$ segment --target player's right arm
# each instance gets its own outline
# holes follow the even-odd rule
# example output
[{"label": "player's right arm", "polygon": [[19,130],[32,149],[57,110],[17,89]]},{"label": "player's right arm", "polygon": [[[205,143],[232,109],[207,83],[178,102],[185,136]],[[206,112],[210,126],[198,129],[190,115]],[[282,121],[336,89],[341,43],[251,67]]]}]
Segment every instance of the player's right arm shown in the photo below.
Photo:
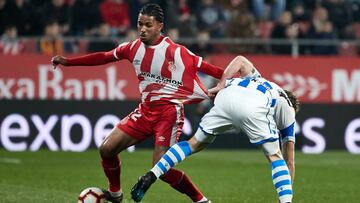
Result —
[{"label": "player's right arm", "polygon": [[129,55],[131,44],[132,43],[126,42],[121,44],[116,48],[110,51],[104,52],[97,52],[77,57],[68,58],[63,56],[58,55],[53,57],[51,61],[55,69],[57,65],[70,66],[93,66],[106,64],[112,62],[123,59],[127,59]]},{"label": "player's right arm", "polygon": [[58,55],[53,57],[51,61],[55,69],[57,65],[70,66],[92,66],[101,65],[116,61],[117,60],[114,55],[114,50],[106,52],[97,52],[77,57],[69,58],[62,56]]},{"label": "player's right arm", "polygon": [[208,92],[210,97],[215,96],[217,92],[224,88],[226,83],[226,80],[237,76],[244,77],[249,76],[255,73],[260,75],[254,66],[248,59],[243,56],[239,55],[240,56],[235,57],[228,65],[224,71],[223,75],[222,75],[220,80],[216,87],[209,89]]}]

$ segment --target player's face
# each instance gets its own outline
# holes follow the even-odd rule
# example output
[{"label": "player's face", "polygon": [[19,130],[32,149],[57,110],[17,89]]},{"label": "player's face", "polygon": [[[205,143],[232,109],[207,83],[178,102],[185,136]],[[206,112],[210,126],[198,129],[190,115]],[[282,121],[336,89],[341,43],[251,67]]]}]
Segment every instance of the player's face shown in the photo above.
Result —
[{"label": "player's face", "polygon": [[161,30],[163,27],[163,23],[158,22],[155,18],[154,16],[151,16],[139,14],[137,27],[138,27],[139,36],[142,42],[148,45],[150,45],[154,43],[158,38],[160,36]]}]

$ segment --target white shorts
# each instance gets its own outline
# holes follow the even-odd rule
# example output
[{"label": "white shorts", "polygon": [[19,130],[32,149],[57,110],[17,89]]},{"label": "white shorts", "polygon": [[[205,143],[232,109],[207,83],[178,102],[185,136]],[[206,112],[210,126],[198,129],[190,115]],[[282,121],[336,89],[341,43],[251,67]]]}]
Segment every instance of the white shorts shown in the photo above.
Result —
[{"label": "white shorts", "polygon": [[228,133],[236,133],[241,132],[247,135],[251,143],[260,145],[266,142],[278,142],[278,134],[275,121],[274,120],[274,107],[271,107],[271,95],[262,93],[262,92],[238,86],[230,86],[220,91],[215,99],[214,106],[202,119],[199,126],[200,130],[204,133],[196,133],[195,135],[198,140],[202,142],[205,138],[204,135],[210,135],[215,136]]}]

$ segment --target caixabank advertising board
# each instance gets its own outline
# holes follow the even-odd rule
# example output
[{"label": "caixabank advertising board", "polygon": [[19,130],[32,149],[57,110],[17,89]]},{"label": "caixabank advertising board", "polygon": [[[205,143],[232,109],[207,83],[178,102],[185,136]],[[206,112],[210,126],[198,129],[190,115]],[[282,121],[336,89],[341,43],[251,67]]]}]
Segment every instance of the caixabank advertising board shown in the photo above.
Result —
[{"label": "caixabank advertising board", "polygon": [[[43,148],[55,151],[81,151],[98,146],[114,124],[118,122],[136,108],[140,100],[136,75],[132,68],[131,63],[122,61],[97,67],[64,67],[53,70],[50,61],[50,57],[41,55],[23,55],[19,56],[1,56],[0,61],[0,147],[10,151],[37,150]],[[360,153],[360,58],[317,57],[293,58],[288,57],[248,56],[263,76],[294,92],[298,95],[302,103],[296,125],[297,148],[305,153],[320,153],[326,150],[340,149],[355,153]],[[252,147],[245,136],[237,135],[223,135],[211,147],[232,148],[245,148]],[[186,119],[182,139],[186,139],[196,130],[200,115],[195,114],[197,106],[193,105],[186,108]],[[210,62],[225,68],[234,56],[230,55],[216,55],[209,58]],[[152,141],[144,142],[140,147],[152,146]]]}]

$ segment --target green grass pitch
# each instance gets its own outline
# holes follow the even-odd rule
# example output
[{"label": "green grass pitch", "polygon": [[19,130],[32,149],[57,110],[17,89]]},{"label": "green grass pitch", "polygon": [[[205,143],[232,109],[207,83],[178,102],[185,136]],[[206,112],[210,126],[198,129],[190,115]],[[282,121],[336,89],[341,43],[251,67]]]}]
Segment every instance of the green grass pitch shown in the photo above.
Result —
[{"label": "green grass pitch", "polygon": [[[7,152],[0,149],[0,203],[20,202],[33,203],[57,203],[76,202],[78,195],[82,189],[92,186],[106,187],[106,180],[103,174],[97,150],[93,150],[81,153],[40,151],[36,152]],[[205,150],[189,158],[177,167],[186,172],[206,195],[215,203],[276,203],[276,194],[271,181],[269,165],[260,151],[222,150]],[[307,155],[297,152],[296,163],[296,177],[294,185],[294,202],[303,203],[332,203],[359,202],[360,174],[360,156],[350,154],[344,151],[328,152],[318,155]],[[134,153],[122,153],[122,186],[125,193],[124,203],[130,203],[130,189],[140,175],[150,169],[151,150],[138,150]],[[142,202],[147,203],[185,203],[192,202],[187,197],[175,191],[163,182],[159,181],[150,188]]]}]

